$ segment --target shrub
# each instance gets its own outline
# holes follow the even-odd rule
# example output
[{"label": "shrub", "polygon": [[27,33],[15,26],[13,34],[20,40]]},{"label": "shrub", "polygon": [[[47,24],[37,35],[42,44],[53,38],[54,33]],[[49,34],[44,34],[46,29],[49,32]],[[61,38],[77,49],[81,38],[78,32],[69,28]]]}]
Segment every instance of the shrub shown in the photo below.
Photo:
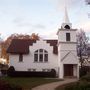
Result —
[{"label": "shrub", "polygon": [[83,80],[89,82],[90,82],[90,71],[88,74],[80,78],[82,79],[79,80]]},{"label": "shrub", "polygon": [[82,90],[80,85],[78,81],[77,83],[73,83],[69,84],[66,86],[65,86],[64,90]]},{"label": "shrub", "polygon": [[88,83],[81,82],[78,82],[74,83],[70,83],[56,88],[56,90],[90,90],[90,84]]},{"label": "shrub", "polygon": [[14,77],[56,77],[56,71],[54,70],[49,71],[51,72],[37,72],[25,71],[17,71],[9,72],[9,74],[7,75]]},{"label": "shrub", "polygon": [[12,75],[13,72],[15,72],[15,70],[13,66],[10,66],[8,70],[7,69],[7,73],[9,76]]},{"label": "shrub", "polygon": [[84,76],[90,71],[90,67],[84,66],[81,68],[80,69],[80,77]]},{"label": "shrub", "polygon": [[6,75],[7,74],[7,70],[1,70],[2,75]]},{"label": "shrub", "polygon": [[53,77],[56,77],[56,70],[55,69],[51,69],[51,73],[53,74]]}]

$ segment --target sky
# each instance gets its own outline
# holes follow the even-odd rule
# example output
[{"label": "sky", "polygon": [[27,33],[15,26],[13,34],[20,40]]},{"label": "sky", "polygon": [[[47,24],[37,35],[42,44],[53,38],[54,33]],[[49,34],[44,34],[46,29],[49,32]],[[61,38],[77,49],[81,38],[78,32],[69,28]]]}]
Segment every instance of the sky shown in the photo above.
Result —
[{"label": "sky", "polygon": [[1,38],[5,39],[9,36],[14,33],[25,34],[30,34],[35,33],[42,37],[43,38],[48,38],[52,39],[53,38],[57,38],[57,36],[56,34],[59,28],[60,28],[63,21],[64,11],[64,7],[66,6],[67,8],[70,21],[72,24],[73,28],[79,29],[81,28],[86,32],[87,36],[89,36],[90,38],[90,17],[88,17],[88,13],[90,13],[90,6],[88,5],[86,5],[85,0],[0,0],[0,28]]}]

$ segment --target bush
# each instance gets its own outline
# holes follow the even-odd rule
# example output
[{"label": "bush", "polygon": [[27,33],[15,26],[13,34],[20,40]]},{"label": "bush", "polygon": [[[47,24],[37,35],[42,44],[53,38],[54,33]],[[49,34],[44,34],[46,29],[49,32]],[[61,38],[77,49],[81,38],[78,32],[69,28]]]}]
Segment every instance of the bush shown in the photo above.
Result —
[{"label": "bush", "polygon": [[56,70],[55,69],[51,69],[51,74],[52,72],[53,77],[56,77]]},{"label": "bush", "polygon": [[6,75],[7,74],[7,70],[1,70],[2,75]]},{"label": "bush", "polygon": [[88,74],[80,78],[82,79],[79,79],[85,81],[90,82],[90,73],[88,73]]},{"label": "bush", "polygon": [[90,90],[90,84],[86,83],[83,83],[79,82],[77,83],[72,85],[66,86],[64,90]]},{"label": "bush", "polygon": [[90,71],[90,67],[84,66],[81,68],[80,69],[80,77],[84,76]]},{"label": "bush", "polygon": [[74,83],[70,83],[56,88],[56,90],[90,90],[90,84],[88,83],[81,82],[78,82]]},{"label": "bush", "polygon": [[56,90],[90,90],[90,73],[89,73],[86,75],[81,77],[79,81],[74,83],[70,83],[62,86],[57,87]]},{"label": "bush", "polygon": [[7,73],[9,76],[12,75],[13,72],[15,72],[15,68],[12,66],[11,65],[7,71]]},{"label": "bush", "polygon": [[8,76],[17,77],[56,77],[56,71],[54,70],[49,71],[51,72],[37,72],[25,71],[17,71],[9,72]]}]

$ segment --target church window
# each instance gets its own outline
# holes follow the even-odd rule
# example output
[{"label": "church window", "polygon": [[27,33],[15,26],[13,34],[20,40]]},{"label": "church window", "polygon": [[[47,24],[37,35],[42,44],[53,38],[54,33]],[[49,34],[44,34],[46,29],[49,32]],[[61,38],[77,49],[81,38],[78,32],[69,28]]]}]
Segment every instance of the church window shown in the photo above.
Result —
[{"label": "church window", "polygon": [[39,61],[42,62],[43,62],[43,54],[39,54]]},{"label": "church window", "polygon": [[42,54],[43,50],[43,49],[39,49],[39,50]]},{"label": "church window", "polygon": [[34,61],[37,62],[38,60],[38,54],[34,54]]},{"label": "church window", "polygon": [[23,62],[23,55],[21,54],[19,54],[19,62]]},{"label": "church window", "polygon": [[70,33],[66,33],[66,41],[70,41]]},{"label": "church window", "polygon": [[38,49],[40,50],[36,50],[34,54],[34,62],[48,62],[48,52],[47,51],[43,49]]},{"label": "church window", "polygon": [[48,60],[48,54],[45,54],[44,59],[46,63]]},{"label": "church window", "polygon": [[65,28],[66,29],[70,29],[70,26],[69,25],[65,25],[64,29]]}]

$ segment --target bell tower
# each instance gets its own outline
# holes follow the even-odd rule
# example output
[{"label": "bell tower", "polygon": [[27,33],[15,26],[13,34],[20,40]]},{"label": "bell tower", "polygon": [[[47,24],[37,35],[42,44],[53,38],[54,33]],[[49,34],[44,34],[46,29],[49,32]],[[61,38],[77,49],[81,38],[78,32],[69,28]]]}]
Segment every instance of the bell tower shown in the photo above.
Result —
[{"label": "bell tower", "polygon": [[76,42],[76,33],[77,29],[72,29],[72,23],[70,23],[67,11],[66,7],[65,10],[65,11],[63,23],[61,24],[61,28],[59,28],[57,33],[58,37],[58,59],[59,63],[58,61],[59,65],[59,78],[63,79],[65,77],[69,76],[73,77],[77,77],[78,79],[79,75],[79,60],[77,58]]},{"label": "bell tower", "polygon": [[57,33],[58,37],[58,43],[64,43],[69,44],[67,43],[71,44],[69,43],[74,43],[75,45],[76,41],[76,32],[77,30],[76,29],[72,29],[72,23],[70,23],[67,11],[67,10],[65,6],[65,10],[63,22],[61,25],[61,28],[59,28]]}]

